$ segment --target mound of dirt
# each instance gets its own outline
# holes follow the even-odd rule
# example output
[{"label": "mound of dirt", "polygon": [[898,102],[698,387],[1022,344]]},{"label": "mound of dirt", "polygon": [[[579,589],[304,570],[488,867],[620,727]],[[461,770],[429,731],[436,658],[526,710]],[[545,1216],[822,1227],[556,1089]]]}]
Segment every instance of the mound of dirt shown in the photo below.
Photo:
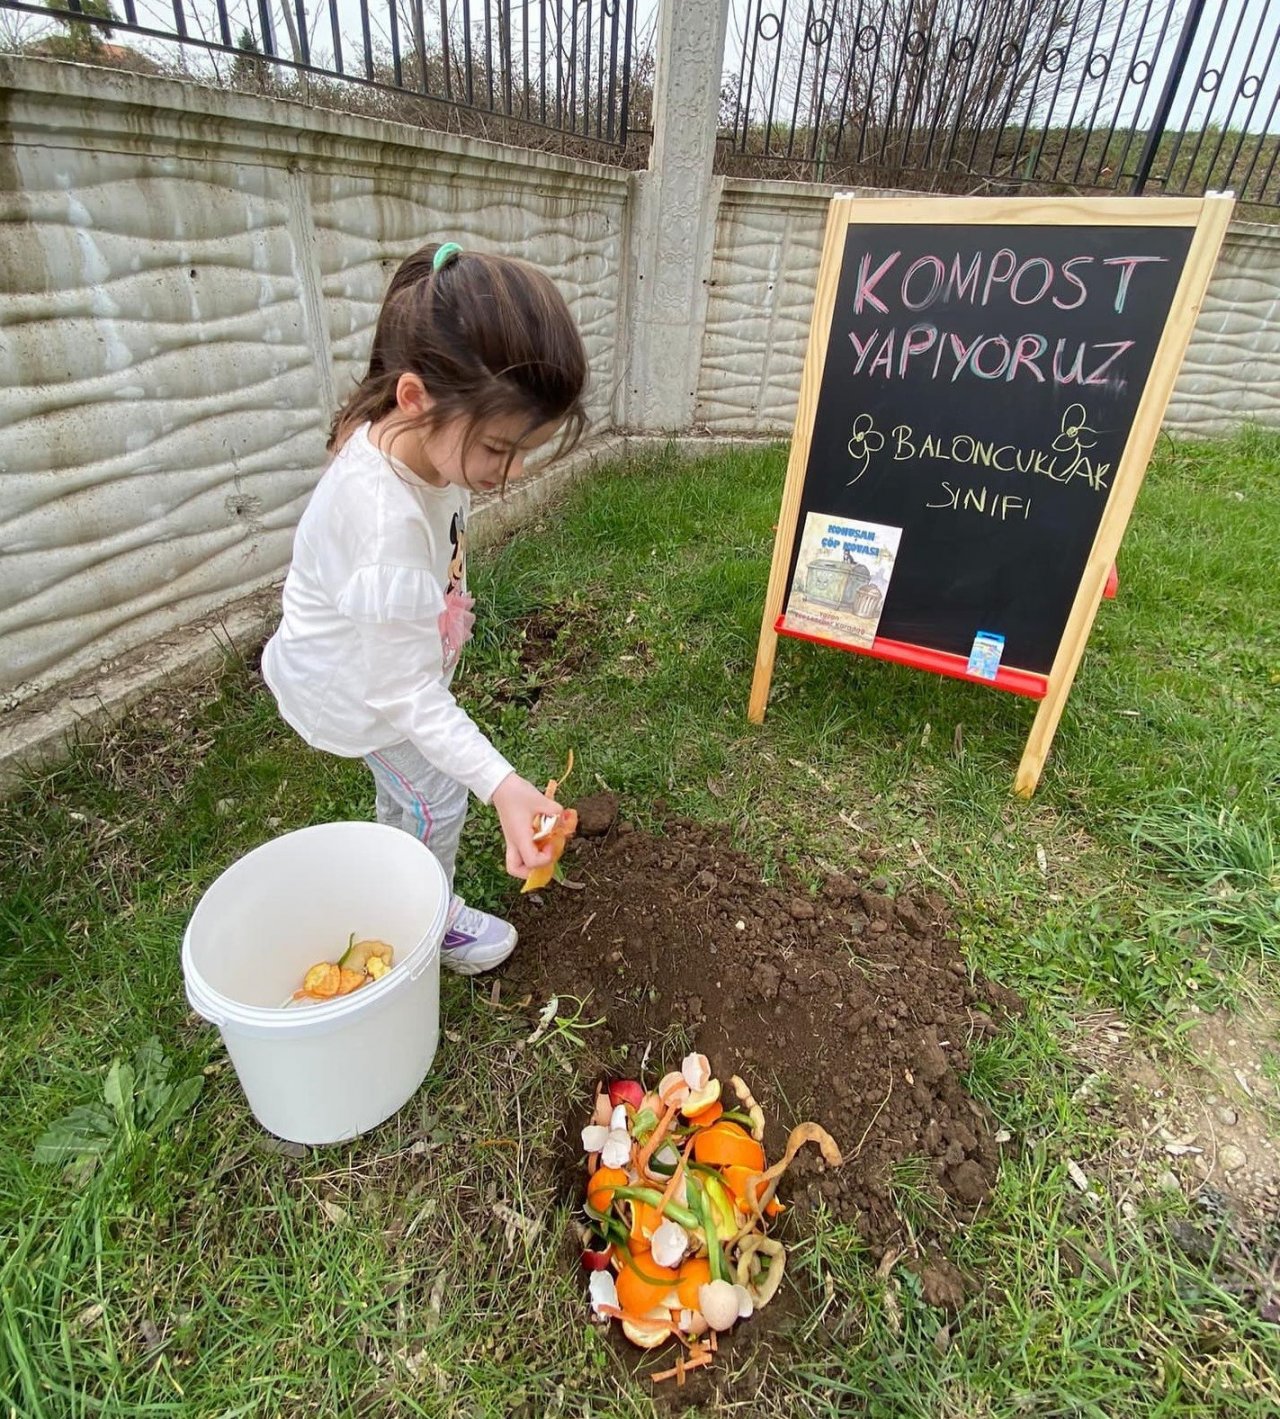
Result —
[{"label": "mound of dirt", "polygon": [[[894,1165],[909,1157],[926,1160],[911,1179],[961,1215],[983,1201],[994,1179],[999,1155],[986,1116],[959,1082],[974,1038],[994,1032],[1001,1013],[1020,1007],[1016,998],[990,984],[970,981],[941,896],[919,890],[888,896],[884,879],[865,880],[869,869],[829,879],[815,896],[793,881],[766,886],[755,864],[697,825],[673,820],[655,837],[614,824],[610,802],[578,804],[584,827],[603,836],[576,840],[565,860],[566,874],[581,890],[556,886],[521,899],[514,915],[521,943],[503,977],[517,992],[579,998],[606,1023],[590,1035],[602,1074],[627,1074],[650,1049],[647,1078],[675,1065],[687,1044],[708,1055],[720,1079],[738,1073],[751,1085],[769,1120],[768,1153],[776,1158],[793,1123],[812,1118],[833,1133],[848,1162],[825,1173],[814,1149],[802,1152],[780,1193],[799,1213],[823,1200],[834,1215],[855,1223],[878,1254],[901,1232],[893,1197]],[[616,1063],[619,1046],[627,1046],[627,1066]]]}]

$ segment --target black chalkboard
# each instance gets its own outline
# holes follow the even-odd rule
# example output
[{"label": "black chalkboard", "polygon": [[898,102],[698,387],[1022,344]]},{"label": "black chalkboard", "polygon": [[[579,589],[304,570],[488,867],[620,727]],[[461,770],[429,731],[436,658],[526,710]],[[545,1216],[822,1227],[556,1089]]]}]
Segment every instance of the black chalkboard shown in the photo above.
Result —
[{"label": "black chalkboard", "polygon": [[1005,637],[1001,664],[1046,676],[1054,661],[1194,236],[1191,226],[855,224],[847,231],[786,586],[787,605],[808,513],[902,529],[875,635],[966,658],[980,632]]}]

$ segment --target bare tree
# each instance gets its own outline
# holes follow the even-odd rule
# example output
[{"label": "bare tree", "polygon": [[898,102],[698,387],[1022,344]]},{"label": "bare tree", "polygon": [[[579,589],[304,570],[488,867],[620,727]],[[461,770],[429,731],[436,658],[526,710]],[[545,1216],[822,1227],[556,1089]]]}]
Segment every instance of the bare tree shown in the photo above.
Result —
[{"label": "bare tree", "polygon": [[280,0],[279,7],[288,36],[291,56],[295,64],[302,64],[302,53],[297,25],[291,9],[290,0]]},{"label": "bare tree", "polygon": [[14,11],[0,8],[0,52],[15,53],[23,52],[39,30],[41,23],[38,18],[26,12]]},{"label": "bare tree", "polygon": [[1048,125],[1114,123],[1119,103],[1134,100],[1139,87],[1132,78],[1140,42],[1157,47],[1177,0],[1154,0],[1133,12],[1102,0],[815,0],[784,13],[757,0],[740,0],[730,31],[736,51],[723,96],[739,151],[847,167],[910,169],[928,183],[929,175],[1006,172],[1013,178],[1042,151]]}]

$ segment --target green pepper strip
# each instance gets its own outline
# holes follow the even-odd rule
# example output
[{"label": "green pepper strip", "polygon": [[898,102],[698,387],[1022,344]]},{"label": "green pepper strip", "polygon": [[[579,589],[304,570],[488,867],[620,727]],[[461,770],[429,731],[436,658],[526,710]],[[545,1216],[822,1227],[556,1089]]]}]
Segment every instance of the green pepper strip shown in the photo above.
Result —
[{"label": "green pepper strip", "polygon": [[712,1280],[726,1280],[726,1275],[722,1247],[716,1229],[714,1210],[707,1195],[694,1178],[690,1177],[687,1181],[687,1189],[690,1201],[699,1215],[699,1221],[705,1237]]},{"label": "green pepper strip", "polygon": [[614,1198],[619,1199],[640,1201],[658,1210],[688,1230],[701,1225],[698,1216],[692,1211],[670,1200],[663,1202],[662,1195],[655,1189],[639,1187],[619,1187],[614,1190]]},{"label": "green pepper strip", "polygon": [[695,1124],[683,1129],[673,1129],[669,1135],[672,1140],[678,1139],[685,1139],[708,1128],[713,1128],[716,1124],[726,1121],[735,1123],[750,1134],[754,1123],[747,1115],[737,1111],[725,1110],[712,1124],[702,1125]]},{"label": "green pepper strip", "polygon": [[623,1223],[612,1215],[599,1212],[588,1204],[584,1204],[584,1210],[590,1218],[594,1221],[606,1240],[616,1244],[620,1241],[625,1242],[629,1237],[629,1232]]},{"label": "green pepper strip", "polygon": [[[614,1243],[615,1247],[622,1259],[625,1267],[631,1269],[648,1284],[656,1287],[667,1284],[664,1278],[659,1278],[648,1274],[637,1264],[633,1253],[624,1245],[620,1243]],[[671,1283],[673,1287],[675,1283]]]}]

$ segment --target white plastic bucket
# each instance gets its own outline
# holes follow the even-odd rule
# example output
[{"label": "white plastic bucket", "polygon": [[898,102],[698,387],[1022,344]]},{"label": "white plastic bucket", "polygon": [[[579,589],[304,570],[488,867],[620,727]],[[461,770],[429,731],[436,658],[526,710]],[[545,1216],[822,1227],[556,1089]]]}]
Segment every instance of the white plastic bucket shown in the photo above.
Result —
[{"label": "white plastic bucket", "polygon": [[[440,944],[444,934],[450,893],[443,870],[426,846],[402,830],[367,822],[335,822],[291,832],[256,848],[221,874],[200,900],[183,936],[182,961],[187,997],[195,1012],[218,1027],[252,1112],[265,1129],[286,1140],[314,1146],[359,1136],[395,1113],[418,1090],[433,1060],[438,1040]],[[327,1003],[284,1008],[311,965],[339,957],[353,931],[357,939],[378,938],[394,946],[394,968],[380,980]]]}]

